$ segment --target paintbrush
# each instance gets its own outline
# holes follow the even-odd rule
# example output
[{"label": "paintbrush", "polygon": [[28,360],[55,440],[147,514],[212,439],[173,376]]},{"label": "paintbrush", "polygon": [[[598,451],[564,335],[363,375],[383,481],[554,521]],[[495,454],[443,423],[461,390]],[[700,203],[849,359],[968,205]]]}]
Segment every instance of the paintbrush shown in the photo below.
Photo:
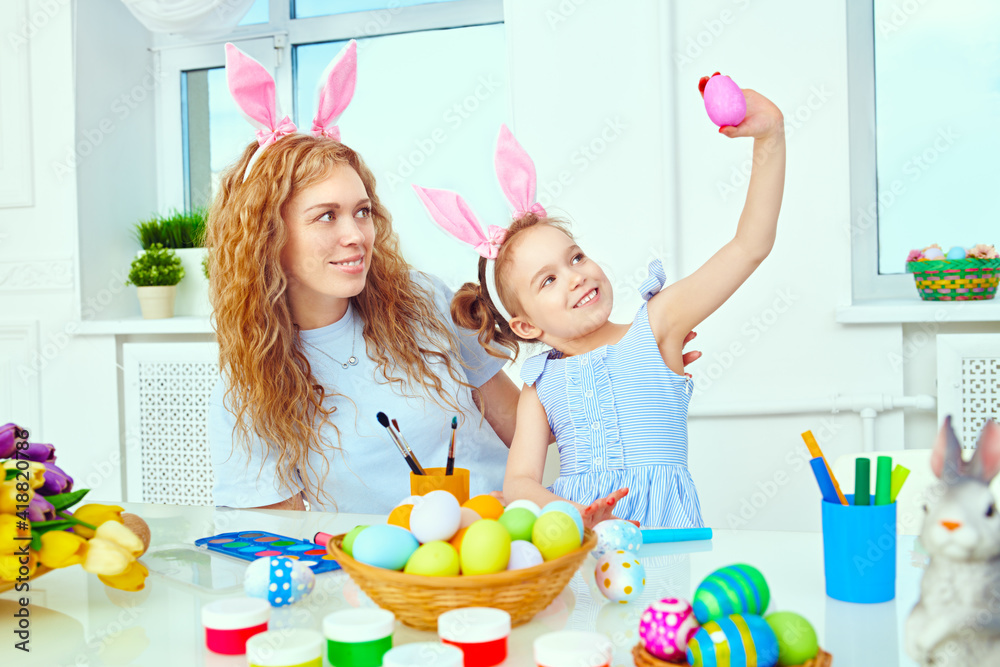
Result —
[{"label": "paintbrush", "polygon": [[455,443],[457,424],[457,417],[453,417],[451,424],[452,433],[448,453],[446,471],[445,475],[452,475],[454,471],[455,453]]},{"label": "paintbrush", "polygon": [[390,438],[406,461],[413,473],[419,475],[425,474],[424,472],[415,461],[413,457],[409,454],[397,435],[393,431],[390,427],[389,418],[382,412],[378,412],[377,417],[380,424],[386,429],[389,434]]}]

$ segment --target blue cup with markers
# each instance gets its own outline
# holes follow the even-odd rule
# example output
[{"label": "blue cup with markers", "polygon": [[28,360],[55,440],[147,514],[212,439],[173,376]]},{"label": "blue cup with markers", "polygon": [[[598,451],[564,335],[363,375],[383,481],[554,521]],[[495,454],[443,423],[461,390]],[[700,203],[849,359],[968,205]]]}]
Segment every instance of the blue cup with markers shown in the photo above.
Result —
[{"label": "blue cup with markers", "polygon": [[895,598],[897,537],[896,532],[896,503],[877,505],[854,505],[854,494],[847,494],[848,505],[822,500],[822,525],[824,566],[827,596],[850,603],[878,603],[891,601]]}]

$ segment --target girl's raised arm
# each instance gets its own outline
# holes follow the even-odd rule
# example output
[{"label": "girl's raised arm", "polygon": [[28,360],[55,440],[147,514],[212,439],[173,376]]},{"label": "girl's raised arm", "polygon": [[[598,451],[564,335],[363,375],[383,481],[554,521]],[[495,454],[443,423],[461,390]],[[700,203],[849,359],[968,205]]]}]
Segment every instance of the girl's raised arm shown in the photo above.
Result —
[{"label": "girl's raised arm", "polygon": [[650,326],[672,370],[682,375],[681,351],[682,341],[690,331],[724,303],[754,271],[769,253],[773,245],[783,191],[785,167],[785,143],[782,114],[773,103],[753,90],[743,89],[748,111],[741,125],[720,127],[720,132],[731,138],[754,137],[753,166],[746,200],[734,238],[691,275],[663,289],[649,300],[648,307]]}]

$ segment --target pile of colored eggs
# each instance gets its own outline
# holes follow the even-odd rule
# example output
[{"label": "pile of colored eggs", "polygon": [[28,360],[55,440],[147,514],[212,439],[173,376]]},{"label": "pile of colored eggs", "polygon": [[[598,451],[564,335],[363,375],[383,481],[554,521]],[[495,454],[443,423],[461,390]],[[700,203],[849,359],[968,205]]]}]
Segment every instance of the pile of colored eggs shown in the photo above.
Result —
[{"label": "pile of colored eggs", "polygon": [[487,495],[475,496],[461,506],[451,492],[436,490],[422,496],[410,496],[392,511],[385,525],[359,526],[346,535],[341,548],[356,560],[374,566],[426,576],[445,576],[489,574],[530,567],[558,558],[580,548],[584,533],[582,517],[573,505],[564,501],[552,502],[543,509],[529,501],[516,501],[505,507],[496,499]]},{"label": "pile of colored eggs", "polygon": [[662,660],[673,662],[686,661],[692,667],[712,667],[725,664],[731,667],[767,667],[801,665],[817,655],[818,647],[815,631],[806,619],[792,612],[776,612],[762,618],[770,602],[770,593],[766,580],[757,569],[745,564],[737,564],[717,570],[704,579],[695,591],[693,605],[684,600],[669,598],[653,604],[643,614],[640,625],[640,642],[649,654]]},{"label": "pile of colored eggs", "polygon": [[645,588],[645,568],[638,560],[636,553],[643,543],[640,529],[630,522],[615,519],[602,521],[593,528],[599,542],[591,553],[598,560],[594,571],[597,588],[605,597],[614,602],[625,604],[639,597]]}]

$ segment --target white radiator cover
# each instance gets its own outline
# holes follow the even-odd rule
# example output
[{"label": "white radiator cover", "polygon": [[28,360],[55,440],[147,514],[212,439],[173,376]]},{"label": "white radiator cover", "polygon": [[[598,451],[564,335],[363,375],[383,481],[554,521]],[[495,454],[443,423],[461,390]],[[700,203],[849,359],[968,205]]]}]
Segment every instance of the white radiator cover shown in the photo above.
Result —
[{"label": "white radiator cover", "polygon": [[973,447],[981,430],[987,419],[1000,420],[1000,333],[992,334],[943,334],[937,336],[938,396],[938,409],[939,423],[950,413],[956,434],[965,448]]},{"label": "white radiator cover", "polygon": [[213,476],[207,430],[209,396],[218,378],[218,347],[216,343],[159,343],[155,344],[123,344],[126,451],[126,499],[131,502],[144,502],[186,505],[212,505]]}]

